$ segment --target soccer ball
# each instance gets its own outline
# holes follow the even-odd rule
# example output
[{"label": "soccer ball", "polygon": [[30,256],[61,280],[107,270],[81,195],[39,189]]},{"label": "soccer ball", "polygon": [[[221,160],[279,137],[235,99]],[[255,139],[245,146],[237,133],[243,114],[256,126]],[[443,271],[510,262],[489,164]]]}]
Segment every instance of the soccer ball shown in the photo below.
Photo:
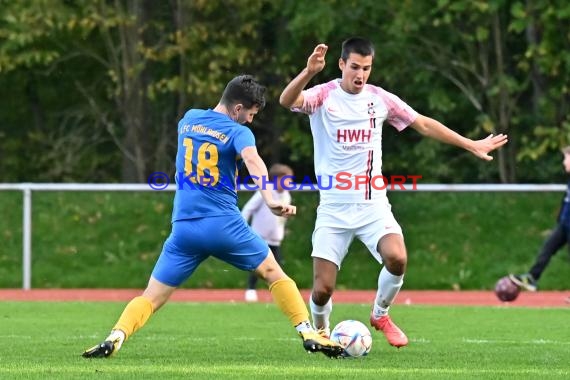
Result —
[{"label": "soccer ball", "polygon": [[499,300],[506,302],[510,302],[515,300],[518,296],[520,292],[520,287],[513,282],[507,275],[498,280],[495,287],[495,293]]},{"label": "soccer ball", "polygon": [[361,322],[354,320],[344,320],[335,326],[331,333],[330,339],[335,342],[340,344],[345,350],[346,356],[351,357],[359,357],[367,355],[370,352],[372,344],[372,339],[371,334],[367,327]]}]

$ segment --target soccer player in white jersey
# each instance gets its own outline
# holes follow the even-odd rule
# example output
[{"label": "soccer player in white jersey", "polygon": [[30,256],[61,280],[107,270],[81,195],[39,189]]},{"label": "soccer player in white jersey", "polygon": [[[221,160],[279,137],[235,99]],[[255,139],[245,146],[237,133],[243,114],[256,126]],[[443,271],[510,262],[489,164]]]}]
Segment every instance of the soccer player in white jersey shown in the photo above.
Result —
[{"label": "soccer player in white jersey", "polygon": [[355,236],[362,241],[377,261],[384,265],[379,274],[377,295],[370,316],[371,326],[383,332],[390,344],[397,347],[407,346],[408,338],[389,317],[388,312],[402,285],[407,263],[407,254],[402,231],[391,211],[385,188],[375,181],[381,174],[382,153],[381,146],[381,134],[384,121],[401,131],[410,126],[421,134],[464,149],[485,160],[492,160],[488,153],[507,143],[507,136],[502,134],[489,136],[475,141],[462,136],[435,120],[418,113],[398,97],[377,86],[367,84],[374,58],[374,45],[368,40],[356,37],[343,41],[341,56],[338,62],[343,77],[305,90],[310,80],[324,68],[327,45],[319,43],[309,57],[305,68],[286,86],[280,97],[280,104],[294,111],[308,114],[314,142],[314,164],[317,178],[332,178],[332,188],[320,191],[320,202],[312,238],[313,284],[310,306],[315,326],[324,337],[330,334],[329,320],[332,309],[332,297],[336,284],[337,273]]}]

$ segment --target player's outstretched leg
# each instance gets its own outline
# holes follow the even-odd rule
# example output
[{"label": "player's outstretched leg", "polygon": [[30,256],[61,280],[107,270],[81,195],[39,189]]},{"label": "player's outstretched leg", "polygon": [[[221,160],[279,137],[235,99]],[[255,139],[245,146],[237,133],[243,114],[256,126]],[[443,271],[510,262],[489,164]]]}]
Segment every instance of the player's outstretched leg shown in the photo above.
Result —
[{"label": "player's outstretched leg", "polygon": [[321,352],[325,355],[331,358],[340,358],[344,357],[344,350],[339,344],[332,341],[328,339],[323,337],[313,330],[305,332],[298,332],[303,341],[303,346],[306,351],[311,352]]},{"label": "player's outstretched leg", "polygon": [[119,330],[113,330],[106,340],[84,351],[82,355],[85,358],[106,358],[110,356],[114,353],[119,350],[125,338],[125,334]]},{"label": "player's outstretched leg", "polygon": [[391,319],[389,315],[384,315],[378,318],[375,318],[372,312],[370,318],[370,323],[372,327],[379,331],[383,332],[389,344],[396,347],[402,347],[408,345],[408,338],[403,332]]},{"label": "player's outstretched leg", "polygon": [[[139,296],[134,298],[128,303],[116,324],[113,328],[110,335],[101,343],[86,350],[82,355],[84,358],[105,358],[110,356],[118,351],[125,340],[144,325],[153,312],[153,306],[149,298],[143,296]],[[169,297],[163,297],[165,301]],[[151,278],[151,282],[156,281]]]},{"label": "player's outstretched leg", "polygon": [[310,352],[321,352],[327,356],[334,358],[343,356],[344,350],[339,344],[321,336],[312,328],[309,319],[309,313],[301,295],[294,281],[284,275],[281,279],[272,282],[269,288],[275,303],[280,309],[289,319],[303,340],[303,345],[304,349]]}]

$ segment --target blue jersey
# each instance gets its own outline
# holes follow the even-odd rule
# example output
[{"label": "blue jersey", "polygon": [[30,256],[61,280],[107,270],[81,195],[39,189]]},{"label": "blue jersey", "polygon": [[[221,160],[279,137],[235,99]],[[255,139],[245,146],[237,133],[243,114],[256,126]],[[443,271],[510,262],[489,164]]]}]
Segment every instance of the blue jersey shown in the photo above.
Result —
[{"label": "blue jersey", "polygon": [[240,214],[237,202],[236,178],[238,170],[242,163],[238,156],[244,148],[255,145],[255,138],[250,129],[230,119],[227,115],[211,110],[192,109],[185,114],[178,124],[178,147],[176,159],[176,177],[177,189],[175,194],[172,221],[182,220],[212,216]]}]

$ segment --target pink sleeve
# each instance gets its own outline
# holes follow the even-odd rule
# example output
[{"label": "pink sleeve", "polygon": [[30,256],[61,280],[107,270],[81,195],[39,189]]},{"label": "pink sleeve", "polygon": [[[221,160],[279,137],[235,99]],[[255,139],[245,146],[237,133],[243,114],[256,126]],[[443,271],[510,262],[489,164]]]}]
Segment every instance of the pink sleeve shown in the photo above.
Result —
[{"label": "pink sleeve", "polygon": [[330,92],[335,89],[337,85],[335,80],[329,82],[315,86],[302,92],[304,98],[303,105],[298,108],[292,108],[291,110],[295,112],[300,112],[308,114],[314,113],[324,102]]},{"label": "pink sleeve", "polygon": [[418,115],[418,113],[411,107],[397,96],[378,87],[376,89],[378,94],[382,99],[386,105],[388,111],[387,122],[397,129],[399,131],[401,131],[414,122]]}]

